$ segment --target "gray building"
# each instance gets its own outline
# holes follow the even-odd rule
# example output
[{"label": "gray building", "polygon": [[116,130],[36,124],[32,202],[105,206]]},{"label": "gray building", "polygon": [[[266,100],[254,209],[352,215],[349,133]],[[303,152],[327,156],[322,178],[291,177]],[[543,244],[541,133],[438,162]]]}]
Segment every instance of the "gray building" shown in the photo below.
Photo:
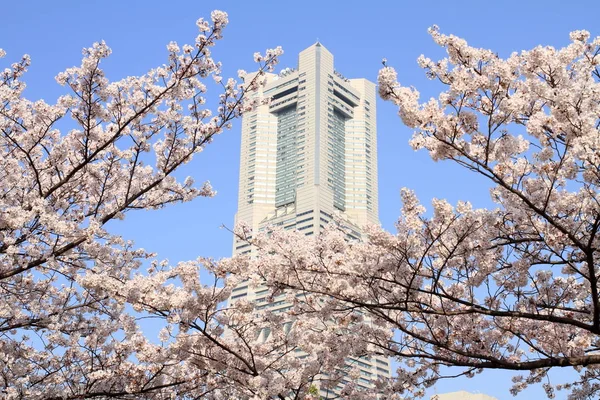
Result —
[{"label": "gray building", "polygon": [[[300,52],[297,69],[286,68],[279,74],[268,74],[266,86],[260,88],[258,95],[271,98],[270,104],[259,106],[255,111],[244,114],[242,124],[239,191],[236,223],[245,222],[256,232],[270,226],[281,226],[287,229],[296,229],[308,235],[316,235],[333,219],[346,228],[350,239],[361,239],[361,227],[370,223],[378,223],[378,210],[376,102],[375,84],[365,79],[347,79],[334,69],[334,56],[319,42]],[[360,369],[359,385],[370,390],[376,377],[390,377],[389,359],[382,357],[368,357],[359,359],[348,359],[348,364]],[[268,304],[269,289],[242,284],[233,291],[230,300],[246,299],[276,311],[286,311],[291,305],[280,299]],[[248,243],[235,239],[233,254],[250,254],[254,251]]]},{"label": "gray building", "polygon": [[495,398],[484,394],[476,393],[471,393],[464,391],[459,391],[455,392],[434,395],[429,399],[433,400],[498,400]]},{"label": "gray building", "polygon": [[[308,235],[316,234],[334,217],[343,221],[360,236],[360,228],[368,223],[378,223],[378,196],[377,173],[375,84],[365,79],[346,79],[334,69],[334,57],[322,44],[316,43],[300,53],[297,69],[287,69],[278,75],[272,74],[267,75],[267,85],[261,89],[261,95],[272,98],[271,104],[261,106],[243,117],[237,221],[244,221],[257,230],[268,225],[281,225],[302,230]],[[243,243],[234,243],[234,254],[250,251]]]}]

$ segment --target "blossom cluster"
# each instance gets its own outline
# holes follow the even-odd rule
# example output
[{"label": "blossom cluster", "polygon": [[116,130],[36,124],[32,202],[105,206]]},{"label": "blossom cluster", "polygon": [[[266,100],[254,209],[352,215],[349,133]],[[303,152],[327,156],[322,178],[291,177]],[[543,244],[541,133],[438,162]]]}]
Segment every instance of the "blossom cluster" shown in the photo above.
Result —
[{"label": "blossom cluster", "polygon": [[[240,353],[220,342],[226,318],[243,314],[242,309],[222,310],[229,289],[199,283],[200,262],[191,262],[172,267],[151,261],[155,256],[105,228],[111,220],[124,218],[131,211],[157,208],[214,194],[209,182],[196,186],[192,178],[178,180],[173,173],[197,154],[219,134],[229,127],[232,120],[261,102],[247,94],[277,62],[282,49],[268,50],[252,79],[241,85],[232,79],[221,80],[221,65],[211,57],[211,49],[222,36],[229,19],[224,11],[214,11],[209,21],[201,19],[197,22],[199,33],[192,45],[169,44],[167,62],[143,75],[111,82],[101,68],[112,52],[104,41],[83,50],[82,64],[57,74],[56,81],[67,89],[55,104],[25,99],[23,77],[31,62],[27,55],[0,73],[0,397],[9,399],[64,398],[147,398],[196,397],[231,398],[235,393],[252,394],[251,379],[261,380],[261,370],[254,365],[241,372],[250,389],[233,385],[239,365],[250,362]],[[160,342],[142,333],[137,319],[153,317],[165,320]],[[206,107],[207,78],[223,83],[218,103],[213,109]],[[142,273],[141,267],[151,262],[153,270]]]},{"label": "blossom cluster", "polygon": [[[446,89],[436,98],[421,104],[418,90],[400,85],[396,71],[385,63],[379,74],[379,96],[396,104],[403,123],[414,130],[411,147],[428,151],[432,159],[454,162],[489,181],[494,209],[474,209],[467,200],[453,205],[435,198],[429,213],[410,189],[402,190],[403,207],[395,235],[376,227],[366,227],[364,242],[347,242],[344,232],[331,225],[317,237],[305,237],[299,232],[252,232],[250,242],[258,249],[256,258],[237,256],[223,263],[232,274],[252,274],[268,288],[319,295],[323,297],[323,316],[340,324],[349,309],[362,314],[343,335],[350,341],[358,333],[371,352],[395,357],[399,364],[395,377],[379,384],[383,394],[407,398],[424,396],[424,389],[447,375],[472,376],[486,368],[516,371],[511,392],[515,395],[530,385],[541,384],[550,399],[560,390],[566,390],[570,399],[596,398],[600,392],[600,356],[597,349],[600,344],[600,195],[600,37],[591,40],[588,31],[572,32],[570,44],[564,48],[538,47],[502,58],[493,51],[471,47],[464,39],[442,33],[435,26],[429,30],[433,40],[447,51],[447,58],[436,62],[422,55],[417,61],[429,77]],[[551,369],[572,367],[578,378],[565,382],[548,381]]]}]

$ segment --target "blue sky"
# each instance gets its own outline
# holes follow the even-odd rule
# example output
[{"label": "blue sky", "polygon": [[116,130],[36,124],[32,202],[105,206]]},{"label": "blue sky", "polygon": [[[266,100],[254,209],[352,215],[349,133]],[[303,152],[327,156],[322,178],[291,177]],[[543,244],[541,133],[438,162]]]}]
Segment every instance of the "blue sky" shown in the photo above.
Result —
[{"label": "blue sky", "polygon": [[[52,102],[64,91],[53,79],[57,73],[80,62],[82,48],[104,39],[114,52],[103,66],[112,80],[142,73],[166,61],[166,44],[173,40],[181,44],[192,43],[197,33],[195,23],[198,17],[208,17],[215,7],[229,13],[230,23],[213,54],[224,66],[224,76],[234,76],[238,69],[253,70],[253,52],[281,45],[284,49],[281,66],[296,66],[298,53],[318,40],[334,54],[336,68],[348,78],[363,77],[375,81],[383,56],[397,69],[401,83],[417,87],[425,99],[437,95],[441,87],[427,80],[415,61],[421,53],[434,59],[443,57],[443,53],[428,36],[427,27],[438,24],[443,32],[461,36],[473,45],[492,49],[502,56],[538,45],[565,46],[571,30],[587,29],[595,36],[600,34],[597,21],[600,4],[594,1],[510,1],[495,2],[475,1],[275,1],[117,1],[4,1],[0,29],[0,45],[8,54],[0,65],[17,60],[24,52],[31,55],[33,64],[25,79],[28,84],[27,97]],[[197,182],[209,179],[219,194],[214,199],[203,199],[157,211],[133,213],[112,228],[140,246],[174,262],[204,256],[219,258],[231,255],[231,234],[220,225],[232,226],[236,209],[239,166],[240,124],[236,121],[232,130],[221,135],[181,173],[194,176]],[[427,207],[432,197],[445,198],[453,203],[460,199],[470,200],[477,206],[489,206],[487,183],[446,162],[433,163],[424,152],[415,153],[407,143],[412,133],[402,125],[393,106],[378,100],[378,137],[380,220],[385,228],[392,230],[400,210],[399,189],[404,186],[414,189]],[[438,384],[436,393],[464,389],[483,392],[501,399],[508,398],[509,374],[492,371],[471,380],[455,380]],[[518,398],[543,398],[540,391],[523,392]]]}]

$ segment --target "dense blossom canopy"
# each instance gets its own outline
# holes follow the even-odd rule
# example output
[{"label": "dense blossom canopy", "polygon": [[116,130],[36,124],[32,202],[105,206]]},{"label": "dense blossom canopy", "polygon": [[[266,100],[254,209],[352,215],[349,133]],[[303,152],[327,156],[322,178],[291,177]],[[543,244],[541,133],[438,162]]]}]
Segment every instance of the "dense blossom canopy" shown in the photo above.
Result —
[{"label": "dense blossom canopy", "polygon": [[[310,351],[314,339],[327,343],[327,325],[318,314],[297,325],[304,329],[284,329],[284,316],[258,311],[245,302],[227,305],[226,301],[238,278],[229,281],[221,269],[204,258],[172,266],[154,260],[153,254],[134,247],[132,243],[107,231],[107,222],[123,218],[132,210],[153,209],[214,194],[208,182],[196,188],[191,178],[180,181],[172,174],[228,127],[231,120],[263,101],[251,94],[264,80],[264,71],[272,69],[281,53],[280,47],[255,56],[259,72],[250,76],[240,70],[243,86],[220,76],[220,64],[211,59],[211,51],[228,21],[226,12],[214,11],[210,21],[198,20],[199,35],[193,45],[168,44],[168,62],[142,76],[109,82],[100,65],[112,52],[103,41],[84,51],[82,64],[60,73],[55,79],[68,90],[55,104],[23,98],[23,77],[31,61],[27,55],[0,73],[0,397],[9,399],[156,398],[257,398],[314,392],[313,380],[324,367],[334,371],[345,354],[330,352],[324,358],[318,351],[300,360],[296,355],[299,347]],[[138,318],[152,318],[164,328],[157,339],[144,334],[138,325]],[[222,90],[214,112],[204,106],[208,80]],[[212,273],[213,282],[200,282],[201,267]],[[330,376],[331,385],[340,377]],[[272,332],[266,341],[263,332]]]},{"label": "dense blossom canopy", "polygon": [[[134,210],[153,209],[214,194],[208,182],[197,188],[191,178],[180,181],[172,174],[196,155],[236,117],[264,101],[251,94],[277,62],[281,48],[253,55],[260,68],[257,74],[239,73],[244,85],[223,78],[210,53],[228,21],[225,12],[214,11],[210,21],[198,20],[199,35],[193,45],[168,44],[168,62],[144,75],[110,82],[99,65],[111,54],[105,42],[84,50],[82,64],[55,77],[68,91],[53,104],[23,98],[23,77],[31,61],[27,55],[0,73],[0,395],[7,399],[155,398],[258,399],[317,398],[316,384],[323,388],[342,386],[340,398],[369,399],[382,392],[389,399],[417,397],[455,366],[468,377],[486,368],[515,370],[512,393],[541,382],[550,398],[556,389],[567,390],[571,399],[594,398],[600,393],[600,300],[599,291],[600,169],[600,37],[592,40],[585,30],[571,33],[572,44],[562,49],[539,47],[503,59],[491,51],[471,47],[463,40],[431,28],[432,37],[449,55],[438,63],[422,56],[418,63],[447,90],[422,105],[417,90],[399,85],[395,69],[385,66],[379,74],[379,95],[397,105],[403,122],[415,131],[411,144],[416,149],[427,149],[434,160],[449,160],[489,180],[495,209],[474,209],[466,200],[453,206],[435,198],[428,213],[410,189],[402,190],[403,208],[396,235],[368,226],[364,242],[352,242],[344,231],[332,224],[317,239],[278,229],[251,233],[242,225],[235,233],[256,245],[258,257],[242,255],[217,262],[202,258],[172,266],[107,230],[106,224]],[[363,391],[356,383],[361,373],[347,366],[348,357],[367,357],[375,352],[396,358],[400,366],[392,379],[377,381],[377,391]],[[244,301],[227,301],[233,289],[244,284],[269,286],[272,291],[267,302],[286,301],[290,306],[285,314]],[[223,89],[214,112],[204,106],[208,80]],[[138,326],[139,318],[151,318],[163,327],[158,338],[148,337]],[[572,368],[571,381],[557,384],[545,379],[553,368]],[[202,267],[212,275],[211,283],[199,280]]]},{"label": "dense blossom canopy", "polygon": [[[363,243],[347,242],[344,231],[332,227],[317,238],[305,238],[298,232],[276,231],[252,235],[260,254],[255,260],[242,256],[226,262],[228,269],[238,273],[252,273],[272,287],[323,295],[323,314],[340,322],[343,315],[355,316],[346,335],[360,334],[368,344],[368,349],[395,357],[400,365],[394,380],[380,385],[391,394],[421,397],[425,388],[448,373],[471,376],[485,368],[516,370],[511,391],[514,395],[531,384],[542,384],[548,396],[553,398],[556,389],[567,390],[570,399],[596,398],[600,393],[600,301],[598,280],[600,276],[600,129],[600,37],[592,40],[585,30],[571,33],[571,44],[564,48],[538,47],[502,58],[492,51],[470,47],[463,39],[440,33],[436,26],[429,31],[435,42],[447,50],[447,58],[436,62],[421,55],[419,62],[429,76],[447,89],[436,98],[420,104],[417,90],[399,85],[395,69],[385,65],[378,76],[380,97],[397,105],[402,122],[415,131],[411,143],[414,149],[426,149],[434,160],[453,162],[489,180],[494,209],[475,209],[466,201],[453,205],[435,198],[428,213],[410,189],[402,190],[403,207],[395,235],[371,226]],[[547,380],[552,368],[572,368],[570,382]],[[443,366],[463,367],[458,372]]]}]

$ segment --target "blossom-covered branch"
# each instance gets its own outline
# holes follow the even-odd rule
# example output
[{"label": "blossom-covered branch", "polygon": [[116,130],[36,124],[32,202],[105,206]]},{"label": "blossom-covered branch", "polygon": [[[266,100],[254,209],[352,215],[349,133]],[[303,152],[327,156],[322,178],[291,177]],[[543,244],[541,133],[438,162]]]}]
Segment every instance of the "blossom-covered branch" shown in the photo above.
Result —
[{"label": "blossom-covered branch", "polygon": [[[137,269],[153,254],[134,248],[132,243],[109,233],[105,227],[110,220],[123,219],[130,210],[151,209],[214,194],[208,182],[196,188],[191,177],[179,182],[172,173],[190,160],[245,111],[257,106],[262,100],[246,94],[262,84],[265,72],[273,68],[282,49],[269,50],[259,61],[259,72],[241,86],[232,79],[222,80],[219,64],[211,58],[211,49],[221,37],[228,20],[226,12],[213,11],[210,21],[198,20],[199,33],[193,45],[168,44],[168,62],[141,76],[110,82],[100,67],[111,51],[103,41],[83,51],[82,63],[59,74],[55,80],[69,90],[54,104],[23,98],[23,77],[30,64],[28,55],[0,72],[0,299],[0,391],[2,398],[170,398],[174,396],[210,397],[216,394],[214,369],[181,358],[173,348],[181,343],[157,343],[142,334],[135,320],[141,315],[127,312],[127,304],[143,311],[142,303],[162,313],[157,305],[139,298],[157,278],[153,274],[145,280]],[[197,307],[217,314],[222,288],[198,287]],[[207,78],[223,86],[215,112],[204,106]],[[174,268],[170,274],[200,274],[195,262]],[[204,336],[218,340],[219,331],[214,329]],[[220,347],[222,351],[235,357],[235,349]],[[208,330],[210,315],[198,328]],[[220,355],[213,356],[214,363],[224,363]],[[164,294],[169,288],[156,288]],[[211,350],[195,348],[200,353]]]},{"label": "blossom-covered branch", "polygon": [[[268,239],[263,233],[253,233],[253,242],[260,248],[257,260],[240,257],[228,262],[231,271],[256,273],[269,286],[323,295],[334,315],[356,308],[370,317],[364,323],[372,332],[364,338],[381,353],[397,357],[400,364],[397,376],[386,388],[390,393],[422,396],[425,388],[444,375],[444,366],[463,367],[462,373],[471,375],[487,368],[530,372],[513,378],[513,394],[532,384],[541,383],[552,368],[572,367],[581,377],[568,383],[543,383],[549,397],[553,397],[556,389],[567,389],[571,399],[583,399],[599,395],[600,354],[599,236],[600,222],[600,69],[600,38],[590,40],[587,31],[572,32],[572,43],[565,48],[539,47],[502,58],[492,51],[470,47],[462,38],[441,34],[436,26],[429,31],[436,43],[445,48],[449,57],[437,62],[421,56],[418,63],[447,90],[422,105],[417,90],[399,85],[395,69],[386,66],[379,72],[379,95],[397,105],[402,122],[415,131],[410,144],[416,149],[427,149],[434,160],[450,160],[491,182],[491,199],[498,206],[494,209],[474,209],[466,200],[452,207],[447,201],[434,199],[429,214],[410,190],[402,190],[404,205],[395,236],[371,226],[363,243],[348,243],[343,232],[332,228],[318,238],[305,238],[299,233],[274,231]],[[384,333],[393,328],[393,338]]]}]

